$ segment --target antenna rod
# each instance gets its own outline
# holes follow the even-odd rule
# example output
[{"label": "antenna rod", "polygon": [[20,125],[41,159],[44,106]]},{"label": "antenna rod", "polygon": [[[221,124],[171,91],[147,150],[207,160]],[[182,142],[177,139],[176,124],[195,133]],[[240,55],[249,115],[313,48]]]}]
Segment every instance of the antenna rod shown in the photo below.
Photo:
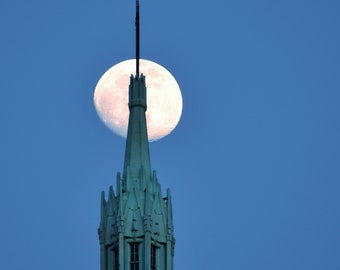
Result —
[{"label": "antenna rod", "polygon": [[136,74],[138,78],[139,76],[139,67],[140,49],[140,29],[139,6],[139,0],[136,0],[136,16],[135,20],[136,32]]}]

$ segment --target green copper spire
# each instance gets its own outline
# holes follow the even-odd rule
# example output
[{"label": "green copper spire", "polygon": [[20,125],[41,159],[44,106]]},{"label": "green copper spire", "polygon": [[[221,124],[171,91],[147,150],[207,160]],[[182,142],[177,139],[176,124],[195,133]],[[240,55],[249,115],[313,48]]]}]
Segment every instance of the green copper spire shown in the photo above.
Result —
[{"label": "green copper spire", "polygon": [[170,189],[167,190],[166,197],[162,196],[161,188],[156,175],[156,171],[151,172],[148,139],[145,113],[146,109],[146,97],[145,76],[135,76],[130,77],[129,96],[129,116],[128,135],[126,141],[125,160],[124,164],[123,177],[118,172],[117,177],[117,195],[110,186],[107,201],[102,191],[101,204],[101,217],[98,231],[100,244],[101,270],[173,270],[173,261],[175,240],[173,234],[172,203]]},{"label": "green copper spire", "polygon": [[128,191],[131,187],[135,187],[137,185],[144,190],[146,186],[145,179],[148,179],[151,175],[150,158],[145,114],[147,107],[147,98],[145,80],[143,74],[139,74],[140,42],[140,25],[139,4],[139,0],[136,0],[136,15],[135,19],[136,33],[136,76],[131,75],[130,79],[129,94],[129,118],[128,131],[126,143],[125,159],[123,173],[123,189]]},{"label": "green copper spire", "polygon": [[[126,143],[125,158],[123,174],[123,188],[128,190],[138,185],[143,189],[147,186],[143,179],[148,179],[151,175],[150,159],[146,121],[145,112],[147,108],[146,94],[145,77],[142,75],[133,77],[132,74],[130,78],[129,95],[129,112],[130,110],[129,118],[128,131]],[[141,182],[136,181],[143,175]]]},{"label": "green copper spire", "polygon": [[162,196],[161,188],[156,175],[156,171],[151,171],[146,119],[147,100],[145,78],[143,74],[139,75],[139,1],[136,0],[136,75],[130,77],[129,94],[129,120],[124,162],[123,175],[117,174],[117,195],[110,185],[107,201],[103,191],[101,198],[101,217],[98,231],[100,246],[100,270],[173,270],[174,244],[171,195],[168,188],[166,198]]}]

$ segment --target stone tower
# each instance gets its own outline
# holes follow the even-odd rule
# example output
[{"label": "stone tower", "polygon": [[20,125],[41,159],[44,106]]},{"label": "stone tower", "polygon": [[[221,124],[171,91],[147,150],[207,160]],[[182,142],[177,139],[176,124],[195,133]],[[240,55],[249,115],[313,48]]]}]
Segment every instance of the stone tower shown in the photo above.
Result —
[{"label": "stone tower", "polygon": [[151,171],[150,157],[145,113],[147,108],[145,76],[139,74],[139,4],[137,0],[136,23],[136,75],[130,77],[129,94],[129,120],[123,174],[117,173],[117,185],[115,194],[112,186],[110,186],[107,200],[102,192],[101,205],[101,217],[98,231],[100,244],[100,270],[173,270],[174,245],[171,194],[168,188],[166,198],[162,196],[161,188],[156,175],[156,171]]}]

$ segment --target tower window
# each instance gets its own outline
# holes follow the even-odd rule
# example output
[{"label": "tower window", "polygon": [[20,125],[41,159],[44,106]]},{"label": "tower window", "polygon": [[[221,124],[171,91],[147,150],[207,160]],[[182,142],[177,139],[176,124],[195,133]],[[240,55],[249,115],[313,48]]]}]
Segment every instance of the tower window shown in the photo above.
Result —
[{"label": "tower window", "polygon": [[156,258],[157,247],[153,245],[151,245],[151,270],[155,270],[157,269]]},{"label": "tower window", "polygon": [[139,270],[139,243],[131,243],[130,246],[130,270]]}]

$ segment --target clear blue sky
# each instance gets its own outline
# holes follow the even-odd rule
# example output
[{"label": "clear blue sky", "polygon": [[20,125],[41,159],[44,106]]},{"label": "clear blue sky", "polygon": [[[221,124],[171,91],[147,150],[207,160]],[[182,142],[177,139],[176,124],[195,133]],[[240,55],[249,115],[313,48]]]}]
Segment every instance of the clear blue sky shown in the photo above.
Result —
[{"label": "clear blue sky", "polygon": [[[162,1],[158,0],[141,0],[141,56],[165,66],[176,78],[182,90],[184,105],[183,115],[177,128],[171,135],[150,145],[152,168],[156,169],[163,191],[170,186],[173,196],[176,243],[175,256],[175,269],[290,270],[340,270],[340,2],[335,0],[287,0],[283,1],[261,0]],[[58,0],[2,0],[0,4],[0,83],[1,95],[0,118],[1,123],[0,142],[0,269],[25,269],[44,270],[77,269],[88,270],[99,269],[99,246],[97,232],[99,221],[100,192],[115,184],[116,171],[122,171],[125,141],[108,130],[97,117],[93,104],[93,91],[98,80],[109,67],[123,60],[134,57],[134,0]]]}]

